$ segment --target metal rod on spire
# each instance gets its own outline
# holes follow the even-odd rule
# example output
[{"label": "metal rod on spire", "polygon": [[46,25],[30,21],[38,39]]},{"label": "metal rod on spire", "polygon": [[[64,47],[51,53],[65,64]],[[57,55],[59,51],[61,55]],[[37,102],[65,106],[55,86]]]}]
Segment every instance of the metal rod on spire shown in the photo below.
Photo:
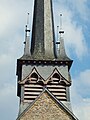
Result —
[{"label": "metal rod on spire", "polygon": [[60,29],[59,33],[62,34],[65,32],[62,30],[62,14],[60,14]]},{"label": "metal rod on spire", "polygon": [[29,21],[29,12],[27,15],[27,20],[25,32],[25,40],[24,45],[25,43],[24,54],[26,55],[30,55],[30,34]]},{"label": "metal rod on spire", "polygon": [[57,26],[57,39],[56,44],[60,44],[59,38],[58,33],[59,35],[59,26]]},{"label": "metal rod on spire", "polygon": [[29,12],[27,15],[27,25],[29,25]]},{"label": "metal rod on spire", "polygon": [[57,26],[57,42],[58,40],[59,30],[59,26]]},{"label": "metal rod on spire", "polygon": [[26,36],[29,36],[30,35],[29,22],[29,13],[27,14],[27,18],[26,31]]},{"label": "metal rod on spire", "polygon": [[57,26],[57,34],[56,47],[56,54],[58,57],[59,53],[60,42],[59,37],[59,26]]},{"label": "metal rod on spire", "polygon": [[60,14],[60,30],[62,30],[62,14]]}]

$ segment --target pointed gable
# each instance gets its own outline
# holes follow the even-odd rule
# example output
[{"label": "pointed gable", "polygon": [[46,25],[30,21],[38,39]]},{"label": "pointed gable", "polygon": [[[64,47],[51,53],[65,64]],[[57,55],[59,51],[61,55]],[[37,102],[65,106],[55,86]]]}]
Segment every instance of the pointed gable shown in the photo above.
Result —
[{"label": "pointed gable", "polygon": [[44,80],[38,72],[36,68],[34,67],[30,73],[27,77],[20,81],[19,82],[20,86],[23,87],[23,93],[24,93],[22,101],[24,102],[22,103],[32,103],[37,97],[37,96],[41,95],[39,94],[43,91],[43,87],[44,81],[43,83]]},{"label": "pointed gable", "polygon": [[66,88],[67,87],[71,85],[71,81],[66,80],[57,69],[57,68],[54,69],[51,74],[47,79],[44,79],[36,68],[34,67],[31,71],[29,75],[24,79],[20,81],[19,82],[20,85],[24,87],[24,93],[23,97],[24,95],[23,102],[26,103],[30,103],[34,101],[37,97],[38,96],[39,96],[45,86],[59,101],[67,101],[67,97]]},{"label": "pointed gable", "polygon": [[18,120],[79,120],[71,113],[73,112],[71,112],[61,103],[46,89],[40,94],[40,96],[32,103],[33,104],[29,106],[17,119]]},{"label": "pointed gable", "polygon": [[27,77],[22,80],[18,82],[21,84],[30,83],[39,83],[37,82],[42,81],[43,83],[44,79],[39,73],[35,67],[34,67],[31,72],[30,72],[28,76],[25,76]]},{"label": "pointed gable", "polygon": [[47,83],[58,84],[62,84],[60,85],[64,84],[66,86],[70,86],[71,85],[71,81],[68,80],[62,76],[60,72],[59,72],[57,68],[55,68],[50,76],[47,78],[46,83],[49,84]]}]

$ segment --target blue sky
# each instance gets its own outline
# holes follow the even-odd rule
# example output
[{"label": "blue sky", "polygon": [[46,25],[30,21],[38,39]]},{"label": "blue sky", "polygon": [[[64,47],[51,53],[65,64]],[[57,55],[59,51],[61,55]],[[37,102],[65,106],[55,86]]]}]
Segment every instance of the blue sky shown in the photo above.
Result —
[{"label": "blue sky", "polygon": [[[55,30],[60,21],[60,13],[64,14],[63,15],[62,21],[63,19],[63,28],[65,32],[64,37],[64,39],[66,51],[69,57],[74,60],[71,70],[70,70],[72,78],[71,97],[72,106],[73,110],[77,117],[81,120],[89,120],[90,104],[90,79],[89,81],[90,75],[90,65],[89,60],[90,62],[90,56],[89,51],[90,53],[90,46],[89,48],[90,42],[90,19],[89,21],[90,15],[90,1],[88,0],[53,0],[55,25]],[[27,12],[31,13],[30,14],[30,28],[31,30],[32,19],[33,13],[32,15],[33,9],[33,0],[26,0],[28,1],[22,0],[0,0],[0,118],[3,120],[15,120],[17,116],[18,112],[18,107],[19,105],[18,98],[16,95],[16,65],[16,59],[21,57],[23,53],[23,49],[24,45],[23,44],[25,36],[24,30],[25,28]]]}]

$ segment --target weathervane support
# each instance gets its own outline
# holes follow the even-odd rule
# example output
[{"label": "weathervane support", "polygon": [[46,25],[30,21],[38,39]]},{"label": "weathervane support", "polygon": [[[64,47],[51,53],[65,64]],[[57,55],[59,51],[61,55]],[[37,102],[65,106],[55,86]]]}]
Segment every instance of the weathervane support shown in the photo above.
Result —
[{"label": "weathervane support", "polygon": [[60,14],[60,29],[59,33],[62,34],[64,34],[64,30],[62,30],[62,14]]},{"label": "weathervane support", "polygon": [[24,55],[30,55],[30,35],[29,22],[29,14],[28,12],[27,18],[27,22],[25,32],[25,43],[24,41],[25,46],[24,51]]}]

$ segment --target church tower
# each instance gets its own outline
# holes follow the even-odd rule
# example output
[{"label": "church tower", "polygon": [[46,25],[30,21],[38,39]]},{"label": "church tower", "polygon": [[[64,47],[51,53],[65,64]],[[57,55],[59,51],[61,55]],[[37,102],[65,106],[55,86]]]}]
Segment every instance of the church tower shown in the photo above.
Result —
[{"label": "church tower", "polygon": [[71,84],[70,69],[73,61],[68,57],[65,51],[64,42],[63,36],[61,35],[65,32],[60,29],[59,34],[60,32],[60,37],[58,42],[57,40],[58,48],[58,52],[56,53],[54,28],[53,13],[52,0],[34,0],[34,6],[33,23],[32,30],[31,45],[31,49],[30,46],[30,32],[28,23],[27,22],[25,33],[25,40],[24,44],[25,44],[23,56],[19,59],[17,59],[17,95],[20,99],[19,112],[17,119],[18,120],[78,120],[75,116],[72,111],[70,100],[69,87],[70,89]]}]

